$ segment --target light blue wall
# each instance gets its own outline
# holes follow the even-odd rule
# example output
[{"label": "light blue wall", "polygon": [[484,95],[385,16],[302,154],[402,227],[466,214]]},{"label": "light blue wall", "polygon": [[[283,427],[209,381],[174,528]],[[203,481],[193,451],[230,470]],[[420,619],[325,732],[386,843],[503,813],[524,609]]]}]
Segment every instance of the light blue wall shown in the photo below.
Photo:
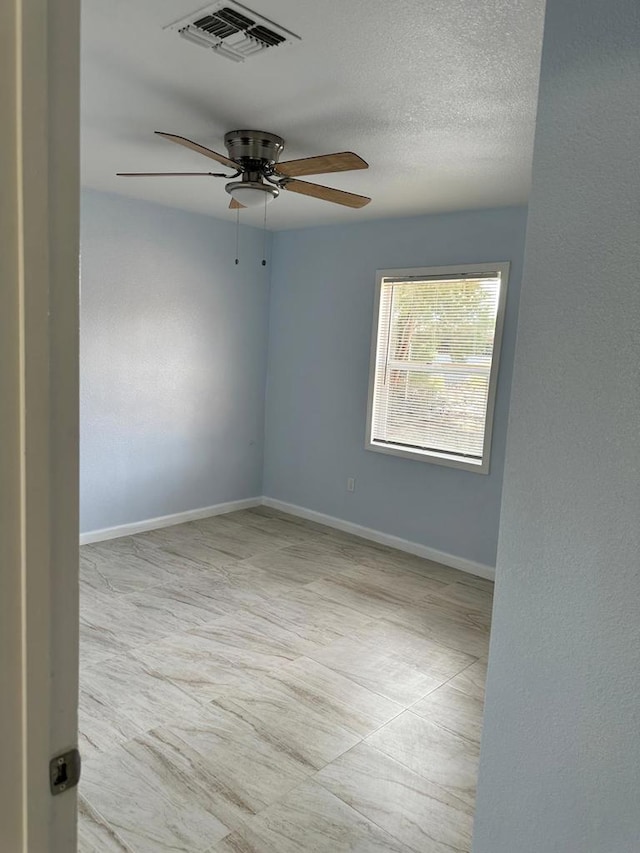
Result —
[{"label": "light blue wall", "polygon": [[640,850],[640,353],[640,170],[638,163],[640,132],[640,5],[634,0],[548,0],[520,320],[509,432],[474,844],[475,853],[632,853]]},{"label": "light blue wall", "polygon": [[[241,264],[235,267],[235,224],[107,194],[86,191],[82,206],[81,378],[81,530],[87,531],[128,523],[263,493],[488,565],[494,565],[499,516],[504,446],[526,210],[506,209],[297,230],[274,235],[272,265],[261,267],[262,235],[258,229],[243,228]],[[375,273],[376,268],[499,261],[512,261],[489,477],[363,450]],[[265,434],[264,396],[269,325],[269,368]],[[346,493],[346,477],[356,476],[356,492]],[[269,321],[269,276],[272,296]]]},{"label": "light blue wall", "polygon": [[262,486],[264,399],[268,322],[269,270],[262,267],[262,234],[258,229],[242,228],[241,263],[236,268],[234,223],[101,193],[85,192],[82,199],[81,236],[81,531],[89,531],[261,494]]},{"label": "light blue wall", "polygon": [[[398,536],[480,563],[495,565],[505,439],[526,217],[526,209],[501,209],[280,232],[274,236],[265,452],[264,494]],[[488,476],[365,451],[364,444],[375,269],[499,261],[512,261],[494,427],[491,471]],[[346,493],[346,479],[356,477],[356,492]]]}]

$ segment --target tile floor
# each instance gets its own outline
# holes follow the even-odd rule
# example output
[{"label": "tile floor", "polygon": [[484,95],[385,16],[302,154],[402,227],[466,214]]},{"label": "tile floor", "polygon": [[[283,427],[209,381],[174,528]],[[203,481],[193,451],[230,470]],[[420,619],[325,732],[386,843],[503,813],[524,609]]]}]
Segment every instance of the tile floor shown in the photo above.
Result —
[{"label": "tile floor", "polygon": [[266,508],[256,508],[81,548],[81,666],[80,745],[84,761],[80,791],[79,850],[83,853],[186,851],[194,853],[459,853],[470,850],[492,593],[490,582]]}]

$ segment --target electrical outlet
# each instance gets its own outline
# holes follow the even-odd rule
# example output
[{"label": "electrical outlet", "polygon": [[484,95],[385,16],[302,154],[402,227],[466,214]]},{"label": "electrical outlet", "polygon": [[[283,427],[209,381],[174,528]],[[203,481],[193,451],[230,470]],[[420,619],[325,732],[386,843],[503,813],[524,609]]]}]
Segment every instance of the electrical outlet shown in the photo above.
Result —
[{"label": "electrical outlet", "polygon": [[347,491],[350,492],[354,492],[355,490],[355,478],[351,477],[350,476],[347,480]]}]

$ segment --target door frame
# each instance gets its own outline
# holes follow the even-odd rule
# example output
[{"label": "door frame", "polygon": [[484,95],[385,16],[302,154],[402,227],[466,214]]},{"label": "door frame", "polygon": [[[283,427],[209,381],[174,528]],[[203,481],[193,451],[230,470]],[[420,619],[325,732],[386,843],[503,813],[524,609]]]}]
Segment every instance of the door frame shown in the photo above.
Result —
[{"label": "door frame", "polygon": [[49,759],[77,744],[78,650],[78,427],[79,93],[80,0],[10,0],[0,5],[0,276],[2,295],[0,317],[0,680],[0,713],[5,771],[0,777],[0,822],[6,853],[68,853],[76,848],[76,788],[52,798],[49,788]]}]

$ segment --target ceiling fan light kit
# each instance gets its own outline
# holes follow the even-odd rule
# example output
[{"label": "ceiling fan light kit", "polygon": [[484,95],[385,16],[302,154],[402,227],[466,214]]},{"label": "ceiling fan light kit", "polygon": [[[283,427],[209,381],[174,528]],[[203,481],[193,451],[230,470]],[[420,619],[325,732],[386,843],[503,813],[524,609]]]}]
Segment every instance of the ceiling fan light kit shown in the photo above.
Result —
[{"label": "ceiling fan light kit", "polygon": [[241,207],[255,207],[260,206],[271,201],[279,195],[280,190],[276,186],[255,181],[239,181],[226,184],[225,189]]}]

